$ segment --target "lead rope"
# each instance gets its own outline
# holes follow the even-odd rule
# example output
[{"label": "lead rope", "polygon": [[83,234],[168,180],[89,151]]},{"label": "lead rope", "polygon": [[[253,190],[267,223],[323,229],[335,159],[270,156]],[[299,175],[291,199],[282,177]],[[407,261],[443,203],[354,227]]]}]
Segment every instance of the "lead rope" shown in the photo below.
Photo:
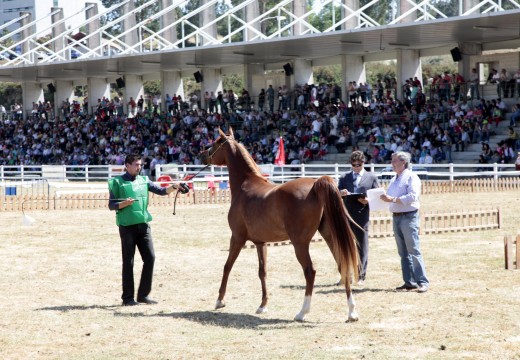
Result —
[{"label": "lead rope", "polygon": [[[176,215],[176,203],[179,191],[183,194],[184,194],[188,193],[190,189],[186,183],[180,183],[176,193],[175,196],[174,200],[173,215]],[[211,164],[211,159],[214,154],[226,143],[228,142],[228,139],[225,140],[211,155],[208,150],[208,152],[210,161],[209,162],[209,163],[202,168],[194,175],[190,178],[190,180],[194,178],[203,171],[208,168]]]},{"label": "lead rope", "polygon": [[188,185],[185,183],[180,183],[178,188],[177,189],[174,200],[173,215],[176,215],[176,203],[179,192],[183,193],[181,194],[186,194],[188,193],[190,189]]}]

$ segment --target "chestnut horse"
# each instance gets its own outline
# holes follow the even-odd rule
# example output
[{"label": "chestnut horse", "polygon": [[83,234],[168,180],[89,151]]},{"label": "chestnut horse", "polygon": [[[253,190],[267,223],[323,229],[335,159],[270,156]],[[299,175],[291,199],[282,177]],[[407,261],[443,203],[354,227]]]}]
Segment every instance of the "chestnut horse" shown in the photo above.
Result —
[{"label": "chestnut horse", "polygon": [[200,158],[204,164],[227,165],[228,169],[231,194],[231,203],[228,215],[228,222],[232,233],[230,241],[229,254],[225,264],[216,309],[224,307],[224,299],[228,278],[233,265],[248,239],[256,245],[259,262],[259,276],[262,288],[262,300],[256,314],[267,312],[268,293],[266,287],[266,243],[290,239],[295,251],[297,259],[302,266],[306,282],[305,296],[302,309],[294,318],[298,321],[303,321],[310,308],[316,272],[309,254],[309,245],[316,231],[320,232],[332,252],[345,286],[349,306],[348,321],[358,320],[350,284],[352,274],[356,279],[358,275],[358,258],[355,239],[349,224],[350,217],[345,209],[338,189],[333,179],[327,175],[317,179],[299,178],[280,185],[275,185],[266,180],[244,146],[235,141],[232,128],[227,135],[219,128],[220,136],[209,149],[201,153]]}]

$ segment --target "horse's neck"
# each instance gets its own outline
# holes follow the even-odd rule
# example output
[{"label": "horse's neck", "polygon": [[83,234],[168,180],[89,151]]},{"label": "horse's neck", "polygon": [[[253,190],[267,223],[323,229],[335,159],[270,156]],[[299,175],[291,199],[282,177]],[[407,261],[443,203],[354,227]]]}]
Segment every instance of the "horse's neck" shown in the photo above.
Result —
[{"label": "horse's neck", "polygon": [[254,177],[258,177],[256,168],[254,168],[252,163],[247,161],[239,151],[234,157],[228,158],[227,164],[229,176],[230,185],[232,190],[239,188],[239,185],[243,183],[247,178]]}]

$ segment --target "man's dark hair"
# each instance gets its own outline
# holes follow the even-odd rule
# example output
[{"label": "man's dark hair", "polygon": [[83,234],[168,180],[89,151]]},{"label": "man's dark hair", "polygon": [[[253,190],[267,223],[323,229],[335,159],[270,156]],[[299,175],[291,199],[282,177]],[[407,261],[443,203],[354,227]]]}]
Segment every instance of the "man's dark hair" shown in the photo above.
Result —
[{"label": "man's dark hair", "polygon": [[141,160],[141,155],[137,154],[130,154],[126,156],[125,161],[125,165],[127,164],[131,164],[135,161],[137,160]]},{"label": "man's dark hair", "polygon": [[352,152],[350,160],[351,163],[356,162],[358,162],[365,163],[366,159],[364,153],[361,151],[357,150]]}]

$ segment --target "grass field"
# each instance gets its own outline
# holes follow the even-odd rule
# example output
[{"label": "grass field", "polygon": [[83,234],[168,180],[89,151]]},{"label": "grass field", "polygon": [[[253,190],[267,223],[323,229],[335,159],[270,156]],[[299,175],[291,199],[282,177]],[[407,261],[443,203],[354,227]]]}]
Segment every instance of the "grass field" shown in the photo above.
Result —
[{"label": "grass field", "polygon": [[[335,265],[325,242],[311,243],[311,254],[317,270],[316,283],[311,312],[303,324],[292,320],[301,307],[304,294],[304,278],[291,246],[268,247],[268,285],[270,300],[267,314],[255,315],[261,299],[260,283],[257,276],[257,258],[255,249],[244,249],[236,262],[229,281],[225,308],[214,311],[230,234],[227,224],[227,206],[178,206],[174,217],[170,208],[150,208],[154,218],[152,225],[157,259],[152,297],[160,302],[154,306],[120,307],[121,266],[119,237],[113,214],[107,210],[35,211],[28,214],[37,221],[30,227],[22,226],[22,213],[1,213],[0,248],[3,258],[0,264],[2,300],[0,304],[0,359],[372,359],[520,359],[520,270],[504,271],[503,235],[518,233],[519,192],[425,195],[420,199],[424,210],[446,210],[500,207],[503,213],[501,230],[421,236],[421,242],[431,286],[426,294],[394,292],[394,288],[402,283],[394,238],[371,239],[367,285],[354,291],[360,317],[359,323],[348,323],[345,290],[334,285],[338,279]],[[136,254],[136,283],[139,279],[141,262]]]}]

